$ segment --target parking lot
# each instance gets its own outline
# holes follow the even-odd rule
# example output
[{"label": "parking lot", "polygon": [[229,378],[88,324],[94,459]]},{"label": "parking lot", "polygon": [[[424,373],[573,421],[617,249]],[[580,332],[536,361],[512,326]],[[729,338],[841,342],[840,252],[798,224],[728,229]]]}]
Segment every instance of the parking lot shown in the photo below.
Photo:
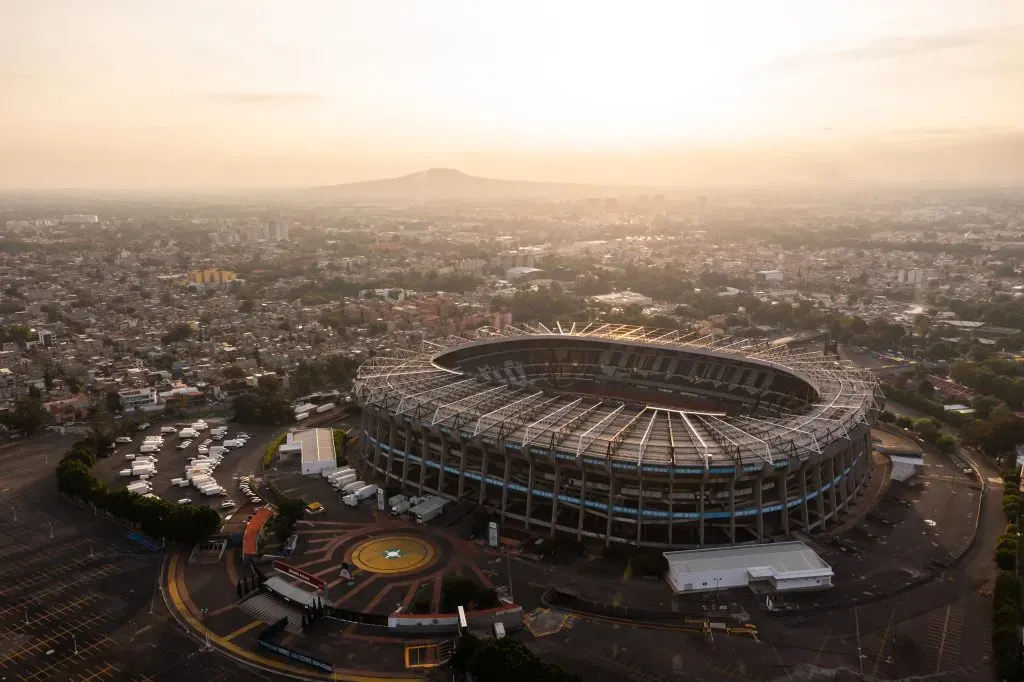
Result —
[{"label": "parking lot", "polygon": [[[164,434],[164,445],[158,452],[152,453],[158,460],[155,464],[157,473],[147,479],[152,486],[151,493],[171,503],[188,498],[192,503],[206,505],[228,516],[236,512],[248,502],[239,492],[238,480],[244,476],[255,475],[259,472],[263,453],[269,441],[280,433],[280,428],[256,426],[239,427],[231,423],[225,441],[243,430],[251,436],[243,447],[227,450],[221,462],[211,474],[218,484],[224,488],[226,495],[204,495],[193,486],[181,487],[172,484],[172,479],[184,477],[185,467],[190,460],[200,456],[198,449],[202,443],[210,438],[210,431],[205,431],[185,449],[178,448],[182,441],[175,434]],[[122,488],[139,479],[135,476],[125,477],[119,475],[120,470],[132,467],[126,455],[137,454],[146,436],[160,435],[160,429],[168,423],[152,426],[134,436],[131,443],[119,443],[111,456],[98,460],[93,472],[112,489]],[[232,509],[220,509],[226,500],[232,500],[236,506]],[[169,422],[176,428],[187,426],[192,422]],[[210,428],[220,425],[216,420],[210,420]],[[216,440],[210,445],[219,445]]]},{"label": "parking lot", "polygon": [[243,668],[219,654],[200,652],[201,642],[180,630],[167,611],[157,586],[165,554],[149,551],[127,539],[127,529],[62,499],[56,492],[54,469],[60,455],[73,443],[74,437],[47,436],[0,448],[0,679],[22,682],[116,680],[170,682],[181,679],[210,680],[274,679],[269,675]]}]

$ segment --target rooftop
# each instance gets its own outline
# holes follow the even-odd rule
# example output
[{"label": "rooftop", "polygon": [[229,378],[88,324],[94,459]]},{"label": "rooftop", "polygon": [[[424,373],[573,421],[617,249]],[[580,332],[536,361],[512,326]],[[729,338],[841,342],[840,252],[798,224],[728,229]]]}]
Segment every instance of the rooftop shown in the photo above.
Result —
[{"label": "rooftop", "polygon": [[818,571],[832,573],[831,568],[809,547],[801,542],[778,543],[667,552],[663,553],[669,563],[671,571],[675,573],[697,573],[715,570],[748,569],[767,567],[773,568],[777,575],[806,571]]},{"label": "rooftop", "polygon": [[314,428],[290,432],[288,440],[288,444],[299,444],[302,451],[302,460],[307,462],[322,461],[334,462],[336,458],[332,429]]}]

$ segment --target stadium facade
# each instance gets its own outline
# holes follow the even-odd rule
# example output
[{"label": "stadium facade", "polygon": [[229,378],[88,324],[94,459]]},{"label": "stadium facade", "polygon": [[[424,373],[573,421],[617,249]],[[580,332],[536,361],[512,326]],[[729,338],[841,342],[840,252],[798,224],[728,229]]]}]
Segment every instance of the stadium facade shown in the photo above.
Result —
[{"label": "stadium facade", "polygon": [[876,380],[868,373],[821,352],[766,343],[622,325],[592,324],[550,328],[543,325],[479,330],[473,338],[453,338],[415,350],[388,351],[367,361],[358,371],[355,395],[363,407],[361,457],[389,486],[478,503],[529,532],[658,547],[687,547],[764,541],[774,536],[826,527],[854,502],[870,470],[871,427],[884,403]]}]

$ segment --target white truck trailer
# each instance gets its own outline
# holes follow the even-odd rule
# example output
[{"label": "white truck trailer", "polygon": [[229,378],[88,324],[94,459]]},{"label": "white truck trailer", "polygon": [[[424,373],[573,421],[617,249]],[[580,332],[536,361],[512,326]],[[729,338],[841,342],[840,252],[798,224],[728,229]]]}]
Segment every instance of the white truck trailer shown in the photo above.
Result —
[{"label": "white truck trailer", "polygon": [[352,507],[357,506],[359,502],[369,498],[376,494],[378,486],[373,484],[366,485],[347,495],[343,498],[343,502],[347,505]]},{"label": "white truck trailer", "polygon": [[336,489],[340,489],[347,485],[356,481],[357,479],[357,475],[354,471],[336,476],[329,480],[329,483]]},{"label": "white truck trailer", "polygon": [[348,494],[352,493],[368,484],[364,481],[355,481],[345,485],[341,488],[341,492]]}]

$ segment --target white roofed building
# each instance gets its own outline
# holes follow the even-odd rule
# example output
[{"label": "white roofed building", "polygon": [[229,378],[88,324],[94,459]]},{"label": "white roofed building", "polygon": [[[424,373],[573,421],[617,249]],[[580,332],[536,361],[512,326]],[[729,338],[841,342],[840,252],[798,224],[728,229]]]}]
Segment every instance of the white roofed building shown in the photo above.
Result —
[{"label": "white roofed building", "polygon": [[833,570],[811,548],[801,542],[776,543],[694,550],[664,552],[668,565],[667,581],[676,593],[714,591],[746,586],[761,592],[774,592],[824,589],[832,586]]},{"label": "white roofed building", "polygon": [[332,429],[326,428],[315,428],[293,431],[288,434],[287,441],[279,447],[279,453],[283,455],[301,453],[301,471],[303,475],[319,475],[323,470],[336,466],[336,455]]}]

